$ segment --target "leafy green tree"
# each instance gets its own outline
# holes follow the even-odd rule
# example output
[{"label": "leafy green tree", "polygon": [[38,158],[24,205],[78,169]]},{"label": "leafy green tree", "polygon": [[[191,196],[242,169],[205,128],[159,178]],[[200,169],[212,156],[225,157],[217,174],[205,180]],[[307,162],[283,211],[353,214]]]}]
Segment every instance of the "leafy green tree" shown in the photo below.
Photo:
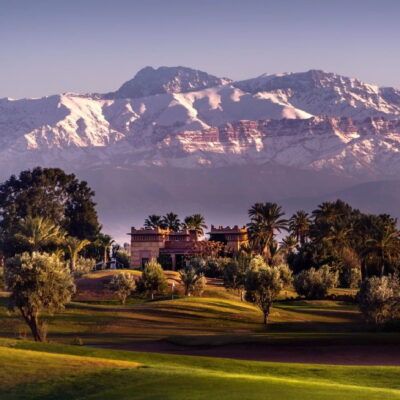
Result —
[{"label": "leafy green tree", "polygon": [[380,326],[390,321],[400,317],[400,283],[397,276],[388,275],[390,276],[373,277],[366,279],[362,284],[358,296],[359,307],[366,321],[375,325]]},{"label": "leafy green tree", "polygon": [[224,286],[229,289],[237,290],[240,295],[241,301],[243,301],[244,296],[245,283],[247,271],[249,270],[251,257],[245,254],[241,254],[235,259],[231,259],[226,265],[224,269],[224,273],[223,278],[224,282]]},{"label": "leafy green tree", "polygon": [[181,222],[178,217],[178,215],[172,212],[170,212],[165,215],[162,219],[162,223],[165,228],[175,232],[179,231],[181,228]]},{"label": "leafy green tree", "polygon": [[156,260],[152,259],[146,265],[142,273],[141,277],[137,283],[137,289],[138,293],[142,293],[146,295],[150,295],[152,300],[156,294],[164,294],[168,287],[166,278],[163,270],[160,264]]},{"label": "leafy green tree", "polygon": [[204,230],[207,229],[207,225],[205,223],[205,217],[200,214],[194,214],[190,216],[187,216],[184,220],[184,226],[185,228],[190,230],[195,231],[198,236],[202,236],[204,234]]},{"label": "leafy green tree", "polygon": [[35,252],[31,254],[25,253],[8,259],[6,263],[6,281],[7,287],[10,292],[10,308],[19,310],[24,320],[30,328],[35,341],[41,341],[45,340],[44,325],[40,315],[44,312],[54,313],[61,310],[70,301],[75,289],[72,277],[66,265],[55,254],[39,253]]},{"label": "leafy green tree", "polygon": [[250,218],[250,223],[247,223],[250,242],[254,251],[260,254],[264,253],[266,247],[274,241],[275,234],[287,229],[288,220],[281,218],[285,215],[281,207],[275,203],[256,203],[249,209],[248,214]]},{"label": "leafy green tree", "polygon": [[144,222],[144,227],[148,229],[163,228],[165,227],[162,217],[158,215],[152,214],[147,217]]},{"label": "leafy green tree", "polygon": [[60,226],[68,235],[84,239],[93,240],[101,229],[93,201],[94,193],[84,181],[80,181],[72,174],[67,174],[60,169],[54,168],[43,168],[37,167],[32,170],[22,171],[18,177],[14,175],[0,186],[0,230],[2,234],[1,249],[7,258],[22,251],[15,239],[15,235],[19,230],[20,221],[29,217],[41,217],[47,219]]},{"label": "leafy green tree", "polygon": [[42,250],[51,245],[58,245],[63,240],[64,234],[60,226],[54,223],[50,220],[42,217],[34,217],[28,216],[19,222],[18,229],[14,236],[16,241],[20,243],[27,250],[31,252],[36,252]]},{"label": "leafy green tree", "polygon": [[82,240],[71,236],[67,236],[64,240],[64,246],[69,259],[70,272],[74,272],[76,269],[76,264],[79,254],[84,248],[90,244],[90,241],[89,241],[85,239]]},{"label": "leafy green tree", "polygon": [[125,304],[127,299],[135,289],[136,285],[135,279],[133,275],[129,273],[121,273],[113,276],[111,280],[108,285],[108,288],[115,293],[118,298],[123,305]]},{"label": "leafy green tree", "polygon": [[250,263],[250,268],[247,274],[245,283],[246,295],[246,300],[255,303],[263,313],[263,321],[266,326],[267,324],[273,302],[278,296],[283,288],[285,283],[282,277],[281,272],[279,267],[270,267],[264,262],[262,262],[262,258],[258,258],[255,260],[253,259]]}]

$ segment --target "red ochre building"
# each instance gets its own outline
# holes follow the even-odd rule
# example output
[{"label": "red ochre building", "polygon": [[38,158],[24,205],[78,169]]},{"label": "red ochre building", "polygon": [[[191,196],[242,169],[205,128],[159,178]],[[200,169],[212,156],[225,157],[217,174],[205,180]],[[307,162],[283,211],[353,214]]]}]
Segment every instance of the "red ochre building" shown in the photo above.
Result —
[{"label": "red ochre building", "polygon": [[[151,229],[144,228],[136,229],[133,226],[129,235],[131,236],[131,264],[132,268],[142,267],[151,259],[158,259],[166,269],[170,269],[174,270],[182,268],[185,259],[198,254],[199,248],[195,243],[201,240],[194,231],[184,230],[177,232],[173,232],[166,229],[159,228]],[[232,227],[215,227],[211,224],[211,229],[208,233],[210,241],[222,242],[230,252],[235,253],[239,250],[242,245],[247,244],[248,239],[246,226],[241,228],[237,226]]]}]

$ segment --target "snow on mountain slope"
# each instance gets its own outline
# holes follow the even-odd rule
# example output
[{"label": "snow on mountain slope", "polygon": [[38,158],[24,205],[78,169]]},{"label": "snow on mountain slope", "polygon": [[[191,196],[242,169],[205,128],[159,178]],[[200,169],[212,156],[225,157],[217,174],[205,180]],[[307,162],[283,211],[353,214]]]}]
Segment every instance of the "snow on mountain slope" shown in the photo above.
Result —
[{"label": "snow on mountain slope", "polygon": [[232,81],[226,78],[219,78],[205,72],[185,67],[160,67],[156,69],[149,66],[139,71],[134,78],[126,82],[115,92],[109,93],[104,96],[107,98],[137,98],[166,93],[181,93],[200,90],[207,88],[226,84]]},{"label": "snow on mountain slope", "polygon": [[14,100],[4,99],[0,100],[0,136],[5,146],[9,145],[20,150],[34,150],[54,148],[85,147],[96,147],[110,145],[126,137],[138,145],[162,139],[168,133],[180,131],[201,129],[243,119],[288,118],[308,118],[312,116],[283,103],[276,99],[249,94],[229,85],[196,92],[172,94],[164,94],[135,99],[126,99],[106,100],[71,94],[60,95],[31,100]]},{"label": "snow on mountain slope", "polygon": [[349,78],[314,70],[303,73],[268,75],[245,81],[235,82],[183,67],[163,67],[156,69],[147,67],[121,87],[127,89],[106,95],[81,95],[69,93],[41,98],[20,100],[0,99],[0,167],[17,170],[29,165],[73,165],[78,168],[106,165],[138,166],[165,165],[192,168],[215,166],[273,163],[297,168],[333,171],[340,174],[386,177],[400,172],[399,151],[400,92],[393,88],[380,88]]},{"label": "snow on mountain slope", "polygon": [[382,115],[390,117],[400,116],[400,92],[392,88],[385,88],[381,89],[377,86],[364,83],[359,80],[317,70],[312,70],[302,73],[291,73],[272,75],[262,75],[257,78],[235,82],[235,86],[245,91],[252,93],[266,92],[280,97],[295,107],[314,115],[347,116],[360,119],[370,116],[377,116]]}]

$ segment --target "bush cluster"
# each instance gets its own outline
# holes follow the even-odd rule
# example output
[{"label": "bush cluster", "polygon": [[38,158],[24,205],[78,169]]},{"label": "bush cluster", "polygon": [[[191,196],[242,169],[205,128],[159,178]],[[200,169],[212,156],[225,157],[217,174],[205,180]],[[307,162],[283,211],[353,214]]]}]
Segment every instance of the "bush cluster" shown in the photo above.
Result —
[{"label": "bush cluster", "polygon": [[304,270],[295,276],[294,281],[294,287],[296,291],[299,295],[304,296],[308,299],[320,299],[324,298],[328,294],[328,290],[337,286],[338,280],[338,273],[331,271],[330,266],[324,266],[318,269],[312,268],[308,270]]}]

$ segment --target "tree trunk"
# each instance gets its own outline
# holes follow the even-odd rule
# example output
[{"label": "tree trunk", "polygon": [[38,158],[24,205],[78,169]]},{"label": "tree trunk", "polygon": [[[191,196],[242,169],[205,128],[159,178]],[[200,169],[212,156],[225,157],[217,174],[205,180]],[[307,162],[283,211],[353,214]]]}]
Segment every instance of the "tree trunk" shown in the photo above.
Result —
[{"label": "tree trunk", "polygon": [[38,320],[38,314],[36,313],[28,314],[30,313],[25,312],[23,308],[20,308],[20,311],[24,319],[28,325],[31,330],[34,340],[38,342],[42,342],[43,340],[43,334],[41,330],[40,324]]},{"label": "tree trunk", "polygon": [[105,246],[104,248],[103,259],[103,263],[105,268],[106,268],[108,256],[108,246]]},{"label": "tree trunk", "polygon": [[72,255],[71,254],[70,263],[70,268],[71,272],[74,272],[76,268],[76,257]]},{"label": "tree trunk", "polygon": [[267,325],[268,321],[268,313],[264,312],[264,317],[263,321],[264,325]]}]

